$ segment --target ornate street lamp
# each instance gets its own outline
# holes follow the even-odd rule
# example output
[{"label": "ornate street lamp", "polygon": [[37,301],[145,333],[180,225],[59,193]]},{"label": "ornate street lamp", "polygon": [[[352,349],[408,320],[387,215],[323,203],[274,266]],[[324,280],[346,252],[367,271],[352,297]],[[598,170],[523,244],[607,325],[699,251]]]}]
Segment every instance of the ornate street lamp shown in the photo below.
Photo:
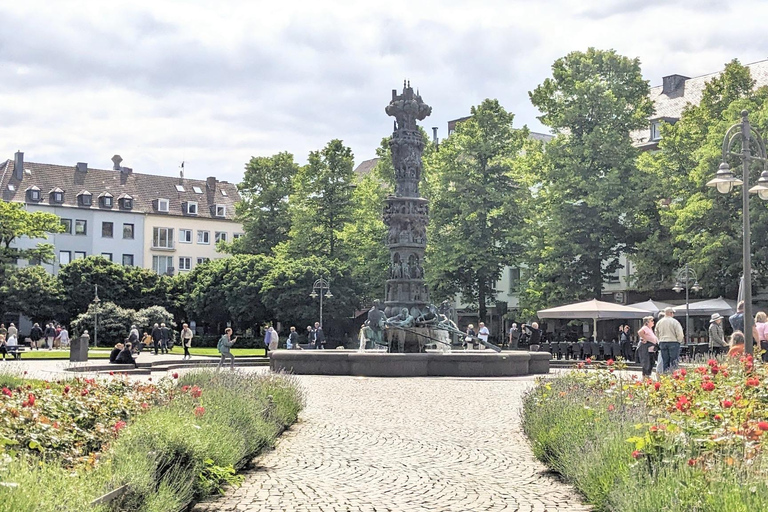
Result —
[{"label": "ornate street lamp", "polygon": [[98,311],[99,303],[101,302],[98,296],[98,285],[95,285],[95,296],[93,300],[94,308],[94,347],[98,347]]},{"label": "ornate street lamp", "polygon": [[695,271],[686,263],[685,267],[679,269],[676,275],[676,284],[672,289],[679,294],[684,289],[686,293],[685,297],[686,311],[685,334],[685,343],[687,347],[689,344],[689,291],[698,292],[703,288],[698,284],[698,279]]},{"label": "ornate street lamp", "polygon": [[[756,193],[763,200],[768,200],[768,161],[765,143],[760,134],[751,127],[748,117],[748,111],[744,109],[741,113],[742,121],[731,126],[725,134],[722,151],[722,161],[716,174],[716,178],[708,182],[707,186],[715,187],[719,192],[725,194],[731,192],[733,187],[743,185],[745,189],[749,186],[749,177],[750,165],[753,160],[763,162],[763,170],[756,186],[748,190],[749,193]],[[752,327],[754,321],[752,317],[751,258],[749,197],[748,193],[743,193],[743,262],[744,288],[744,323],[745,351],[749,354],[753,353]],[[726,161],[729,156],[740,158],[742,163],[742,179],[735,177]],[[731,151],[734,144],[738,139],[741,143],[741,152]],[[752,154],[753,145],[757,153]]]},{"label": "ornate street lamp", "polygon": [[[320,297],[320,316],[319,321],[321,329],[323,326],[323,297],[329,299],[334,297],[329,288],[329,283],[325,279],[321,278],[314,282],[312,292],[310,293],[310,297],[315,298]],[[327,290],[325,294],[323,294],[323,290]]]}]

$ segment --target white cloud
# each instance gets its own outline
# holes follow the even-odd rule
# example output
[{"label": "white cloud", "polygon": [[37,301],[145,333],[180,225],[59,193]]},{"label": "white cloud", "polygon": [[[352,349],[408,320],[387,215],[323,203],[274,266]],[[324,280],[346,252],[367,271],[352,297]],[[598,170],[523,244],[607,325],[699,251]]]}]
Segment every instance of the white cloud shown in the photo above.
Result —
[{"label": "white cloud", "polygon": [[358,161],[372,157],[380,139],[390,133],[393,121],[383,113],[391,91],[408,78],[434,110],[423,126],[437,126],[444,137],[448,120],[468,114],[470,107],[493,96],[516,115],[516,122],[543,132],[527,94],[549,75],[552,62],[571,51],[592,47],[611,48],[642,61],[644,73],[653,86],[659,84],[662,76],[675,73],[693,76],[716,71],[734,57],[745,63],[763,59],[767,40],[762,23],[768,16],[768,3],[752,1],[564,1],[392,1],[380,3],[344,1],[217,2],[200,0],[169,2],[16,2],[0,6],[4,29],[0,33],[0,101],[4,114],[0,129],[0,158],[9,158],[20,148],[31,161],[67,164],[81,161],[109,169],[111,156],[118,152],[138,172],[175,174],[181,161],[186,160],[187,176],[203,178],[212,175],[238,182],[248,157],[290,150],[303,163],[309,151],[322,148],[331,138],[340,138],[352,147]]}]

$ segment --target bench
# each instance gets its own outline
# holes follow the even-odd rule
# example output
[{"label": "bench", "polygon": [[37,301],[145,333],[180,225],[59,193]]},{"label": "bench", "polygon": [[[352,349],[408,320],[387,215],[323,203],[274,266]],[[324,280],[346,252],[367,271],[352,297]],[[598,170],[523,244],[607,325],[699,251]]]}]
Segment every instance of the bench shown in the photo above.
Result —
[{"label": "bench", "polygon": [[19,345],[6,345],[7,354],[13,356],[14,359],[21,359],[21,353],[27,350],[27,347]]}]

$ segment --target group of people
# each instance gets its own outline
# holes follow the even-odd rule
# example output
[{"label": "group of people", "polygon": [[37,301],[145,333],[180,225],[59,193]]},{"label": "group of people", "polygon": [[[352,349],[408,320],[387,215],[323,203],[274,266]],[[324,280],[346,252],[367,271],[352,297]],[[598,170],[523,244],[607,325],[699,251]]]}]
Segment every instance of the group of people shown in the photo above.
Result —
[{"label": "group of people", "polygon": [[485,326],[484,322],[480,322],[478,326],[478,330],[476,333],[473,324],[469,324],[465,333],[465,337],[462,346],[464,350],[473,349],[479,349],[482,341],[487,343],[489,338],[490,333],[489,329]]},{"label": "group of people", "polygon": [[306,332],[309,348],[314,349],[326,349],[326,338],[323,330],[319,322],[315,322],[314,326],[307,326],[307,330]]},{"label": "group of people", "polygon": [[[69,334],[65,326],[51,322],[46,324],[44,329],[40,327],[39,323],[35,323],[30,331],[29,337],[30,349],[36,349],[47,348],[49,349],[65,347],[69,346],[70,341]],[[19,335],[18,330],[14,323],[11,323],[7,329],[4,324],[0,324],[0,337],[2,337],[2,348],[0,351],[5,356],[8,346],[19,346]]]}]

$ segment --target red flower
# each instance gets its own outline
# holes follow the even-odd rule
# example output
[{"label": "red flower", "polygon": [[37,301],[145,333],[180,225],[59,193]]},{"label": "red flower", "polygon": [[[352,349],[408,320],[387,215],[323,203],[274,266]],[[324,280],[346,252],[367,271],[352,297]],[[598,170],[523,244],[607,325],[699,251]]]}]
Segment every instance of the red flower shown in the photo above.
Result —
[{"label": "red flower", "polygon": [[145,410],[149,408],[149,406],[146,402],[142,402],[144,403],[141,403],[141,408]]},{"label": "red flower", "polygon": [[28,396],[28,401],[30,405],[30,406],[34,406],[36,401],[36,399],[35,395],[30,393]]},{"label": "red flower", "polygon": [[116,422],[113,428],[115,433],[116,434],[127,425],[125,421],[120,420]]},{"label": "red flower", "polygon": [[187,392],[189,390],[190,386],[188,385],[183,385],[181,389],[182,392]]},{"label": "red flower", "polygon": [[726,399],[722,401],[722,406],[725,408],[729,408],[733,406],[733,402],[731,400],[727,399]]},{"label": "red flower", "polygon": [[194,408],[194,413],[197,418],[202,417],[205,413],[205,408],[201,406]]},{"label": "red flower", "polygon": [[642,452],[638,450],[634,450],[632,453],[632,457],[636,459],[640,458],[642,456]]},{"label": "red flower", "polygon": [[708,391],[713,391],[715,388],[715,386],[713,382],[709,381],[704,381],[701,386],[703,390]]},{"label": "red flower", "polygon": [[753,362],[754,358],[752,354],[748,354],[746,357],[747,361],[749,362]]},{"label": "red flower", "polygon": [[592,363],[592,359],[590,358],[586,358],[585,362],[588,364],[591,364]]},{"label": "red flower", "polygon": [[11,390],[6,387],[3,387],[2,390],[2,394],[8,396],[8,397],[12,397],[12,393]]},{"label": "red flower", "polygon": [[720,421],[722,420],[722,416],[720,414],[716,414],[715,413],[714,418],[716,421]]},{"label": "red flower", "polygon": [[691,466],[692,466],[696,465],[697,461],[695,458],[692,458],[688,460],[688,465]]},{"label": "red flower", "polygon": [[175,371],[172,375],[172,376],[174,379],[178,379],[179,378],[179,374],[176,372]]},{"label": "red flower", "polygon": [[613,359],[609,359],[606,361],[606,365],[608,366],[612,366],[614,364],[614,360]]},{"label": "red flower", "polygon": [[197,386],[193,386],[190,391],[190,395],[195,398],[199,398],[200,397],[202,393],[202,389]]},{"label": "red flower", "polygon": [[657,381],[657,382],[654,383],[654,388],[657,392],[660,388],[661,386],[661,383]]},{"label": "red flower", "polygon": [[54,429],[58,429],[59,427],[59,423],[56,421],[54,421],[53,425],[52,425]]},{"label": "red flower", "polygon": [[710,367],[715,366],[719,365],[718,364],[717,360],[713,359],[709,359],[707,363]]},{"label": "red flower", "polygon": [[659,429],[659,427],[655,425],[653,425],[649,428],[650,432],[657,432]]},{"label": "red flower", "polygon": [[[711,373],[714,375],[718,374],[719,372],[720,371],[718,366],[712,366],[710,369]],[[727,376],[727,373],[724,373],[725,376]]]},{"label": "red flower", "polygon": [[612,404],[609,404],[608,409],[608,411],[613,411],[615,408],[616,407]]},{"label": "red flower", "polygon": [[751,377],[746,380],[746,385],[750,387],[758,387],[760,383],[759,379],[755,377]]},{"label": "red flower", "polygon": [[65,394],[67,394],[70,390],[71,389],[68,385],[64,387],[63,392]]},{"label": "red flower", "polygon": [[758,421],[758,428],[762,431],[768,431],[768,422],[764,421],[760,421],[759,423]]},{"label": "red flower", "polygon": [[89,394],[89,390],[86,388],[84,388],[81,392],[81,396],[85,396]]},{"label": "red flower", "polygon": [[148,379],[149,382],[152,382],[152,378],[150,376]]},{"label": "red flower", "polygon": [[111,371],[109,373],[110,376],[112,376],[115,374],[113,373],[115,372]]},{"label": "red flower", "polygon": [[684,412],[690,409],[691,405],[692,402],[685,396],[680,396],[676,404],[676,408],[681,411]]}]

